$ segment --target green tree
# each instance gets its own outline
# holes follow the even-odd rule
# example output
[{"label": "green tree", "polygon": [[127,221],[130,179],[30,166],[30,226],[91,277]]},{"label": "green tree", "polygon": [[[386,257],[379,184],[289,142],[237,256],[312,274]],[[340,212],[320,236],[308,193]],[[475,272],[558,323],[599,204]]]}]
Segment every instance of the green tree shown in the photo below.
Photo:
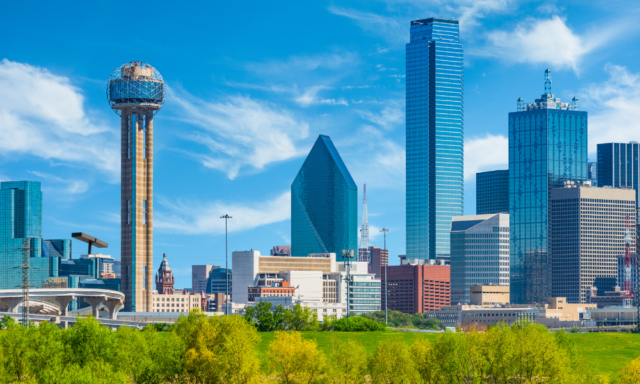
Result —
[{"label": "green tree", "polygon": [[410,348],[410,351],[412,359],[415,363],[416,369],[423,383],[428,384],[434,384],[439,383],[439,364],[435,358],[433,348],[430,342],[425,339],[419,339],[414,342]]},{"label": "green tree", "polygon": [[441,376],[445,383],[476,383],[481,382],[483,367],[483,357],[480,350],[480,344],[482,340],[482,334],[475,332],[467,334],[459,333],[446,332],[435,340],[433,351],[436,361],[440,362],[440,368]]},{"label": "green tree", "polygon": [[269,363],[269,370],[270,374],[277,378],[280,383],[292,384],[307,383],[320,383],[323,379],[323,375],[327,368],[326,358],[322,352],[317,349],[317,343],[313,340],[304,340],[299,332],[281,332],[277,331],[275,335],[274,339],[269,346],[267,354]]},{"label": "green tree", "polygon": [[400,340],[384,340],[378,346],[374,354],[369,361],[369,369],[371,373],[371,381],[375,384],[406,384],[421,383],[421,378],[417,371],[413,360],[408,348],[405,343]]},{"label": "green tree", "polygon": [[313,331],[319,329],[319,323],[317,319],[317,312],[313,309],[308,307],[304,307],[298,303],[294,305],[293,310],[285,313],[285,320],[288,324],[291,329],[297,331]]},{"label": "green tree", "polygon": [[366,351],[362,345],[353,339],[342,340],[335,337],[332,338],[331,369],[331,381],[335,383],[350,384],[366,382],[365,378],[368,364]]},{"label": "green tree", "polygon": [[29,336],[28,338],[29,329],[24,327],[11,319],[4,324],[5,330],[0,333],[0,348],[2,352],[3,371],[5,383],[19,382],[23,382],[27,381],[32,377],[31,368],[29,361]]},{"label": "green tree", "polygon": [[259,379],[259,366],[256,354],[256,348],[259,338],[255,329],[240,316],[217,316],[209,317],[198,311],[191,311],[188,316],[179,318],[175,328],[177,333],[183,341],[185,348],[185,371],[192,381],[199,383],[256,383]]}]

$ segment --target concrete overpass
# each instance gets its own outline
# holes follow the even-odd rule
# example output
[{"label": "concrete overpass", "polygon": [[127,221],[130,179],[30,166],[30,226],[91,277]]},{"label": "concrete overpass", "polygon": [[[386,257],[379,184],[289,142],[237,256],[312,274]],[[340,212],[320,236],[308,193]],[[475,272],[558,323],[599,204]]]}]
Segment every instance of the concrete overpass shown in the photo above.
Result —
[{"label": "concrete overpass", "polygon": [[[57,304],[58,315],[64,317],[69,316],[68,309],[68,304],[75,298],[83,298],[85,302],[91,305],[91,312],[95,318],[99,318],[99,311],[103,306],[108,312],[108,319],[116,321],[118,312],[122,309],[125,297],[124,293],[112,290],[79,288],[35,288],[30,290],[29,307],[36,309],[36,312],[43,314],[51,313],[56,307],[49,302],[41,300],[45,298],[52,298]],[[18,289],[10,289],[8,290],[0,290],[0,307],[8,308],[8,312],[13,313],[17,313],[18,307],[23,304],[22,290]]]}]

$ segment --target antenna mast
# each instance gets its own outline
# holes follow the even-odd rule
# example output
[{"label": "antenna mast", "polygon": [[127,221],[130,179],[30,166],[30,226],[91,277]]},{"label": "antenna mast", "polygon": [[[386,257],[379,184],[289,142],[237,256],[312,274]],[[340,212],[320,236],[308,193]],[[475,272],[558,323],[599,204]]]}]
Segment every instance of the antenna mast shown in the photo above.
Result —
[{"label": "antenna mast", "polygon": [[22,265],[14,268],[18,268],[22,269],[22,285],[16,286],[22,288],[22,294],[23,298],[22,303],[22,323],[24,327],[29,327],[29,300],[30,294],[29,290],[30,286],[30,269],[39,269],[37,268],[30,267],[30,251],[32,250],[29,245],[30,245],[30,238],[24,238],[22,242],[23,243],[21,248],[16,248],[15,250],[22,250]]},{"label": "antenna mast", "polygon": [[630,307],[632,303],[632,299],[633,295],[632,291],[631,270],[631,265],[630,244],[632,240],[629,228],[629,216],[626,216],[625,246],[624,271],[624,282],[623,291],[625,291],[624,296],[624,301],[623,303],[625,307]]},{"label": "antenna mast", "polygon": [[551,71],[548,69],[546,69],[545,72],[545,93],[549,99],[549,95],[551,95],[551,87],[552,83],[551,78]]},{"label": "antenna mast", "polygon": [[360,247],[358,253],[358,261],[362,262],[366,262],[370,264],[369,243],[368,213],[367,208],[366,188],[366,184],[364,184],[364,193],[363,202],[362,221],[361,232]]}]

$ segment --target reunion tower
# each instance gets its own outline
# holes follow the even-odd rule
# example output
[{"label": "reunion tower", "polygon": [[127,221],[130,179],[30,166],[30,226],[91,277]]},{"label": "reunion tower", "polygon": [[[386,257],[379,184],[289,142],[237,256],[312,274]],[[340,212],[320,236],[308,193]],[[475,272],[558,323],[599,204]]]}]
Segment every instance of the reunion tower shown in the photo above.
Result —
[{"label": "reunion tower", "polygon": [[165,94],[163,78],[155,68],[143,62],[134,61],[122,65],[112,73],[107,86],[107,96],[110,106],[121,118],[121,251],[122,271],[121,288],[125,296],[125,311],[140,312],[148,312],[152,311],[153,257],[153,117],[162,106],[165,98]]}]

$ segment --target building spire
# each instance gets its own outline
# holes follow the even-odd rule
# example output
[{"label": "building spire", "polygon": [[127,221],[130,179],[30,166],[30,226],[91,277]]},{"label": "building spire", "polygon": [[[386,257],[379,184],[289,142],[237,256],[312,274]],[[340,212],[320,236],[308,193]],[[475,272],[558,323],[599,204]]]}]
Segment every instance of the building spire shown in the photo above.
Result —
[{"label": "building spire", "polygon": [[369,253],[369,240],[368,217],[367,205],[366,192],[366,184],[364,184],[364,192],[363,203],[362,220],[361,233],[360,246],[358,254],[358,261],[370,262]]},{"label": "building spire", "polygon": [[551,76],[551,71],[547,68],[545,71],[545,94],[546,94],[548,98],[551,94],[551,87],[552,83]]}]

